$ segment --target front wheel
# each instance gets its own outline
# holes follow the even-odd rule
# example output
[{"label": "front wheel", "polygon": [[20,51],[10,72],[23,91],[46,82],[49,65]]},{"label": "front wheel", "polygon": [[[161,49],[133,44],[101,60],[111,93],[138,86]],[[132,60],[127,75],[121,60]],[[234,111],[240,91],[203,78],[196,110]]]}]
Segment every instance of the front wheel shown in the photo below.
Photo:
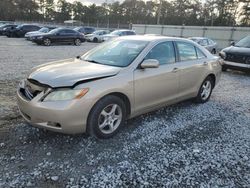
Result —
[{"label": "front wheel", "polygon": [[51,44],[51,40],[47,38],[48,39],[44,39],[43,42],[43,44],[46,46],[50,46]]},{"label": "front wheel", "polygon": [[80,39],[76,39],[75,38],[74,43],[76,46],[80,46],[81,44],[81,40]]},{"label": "front wheel", "polygon": [[116,134],[122,126],[124,123],[126,115],[126,107],[123,101],[119,97],[113,96],[106,96],[96,103],[96,104],[91,111],[89,116],[88,119],[88,125],[87,130],[89,134],[98,138],[105,139],[110,138]]},{"label": "front wheel", "polygon": [[97,43],[98,41],[97,37],[96,39],[95,37],[93,40],[94,43]]},{"label": "front wheel", "polygon": [[208,101],[212,93],[213,88],[214,84],[214,81],[213,80],[210,76],[206,78],[203,82],[200,88],[197,96],[195,100],[198,103],[204,103]]}]

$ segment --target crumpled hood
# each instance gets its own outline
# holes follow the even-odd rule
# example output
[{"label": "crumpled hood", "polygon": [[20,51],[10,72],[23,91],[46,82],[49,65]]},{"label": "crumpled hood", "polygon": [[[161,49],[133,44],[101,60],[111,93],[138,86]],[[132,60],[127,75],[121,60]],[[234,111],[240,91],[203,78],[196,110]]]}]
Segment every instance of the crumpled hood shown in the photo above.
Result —
[{"label": "crumpled hood", "polygon": [[88,62],[78,59],[68,59],[66,60],[65,60],[49,63],[35,67],[32,71],[32,72],[28,77],[28,79],[32,79],[37,81],[42,84],[48,85],[52,87],[70,87],[77,83],[77,82],[91,80],[89,79],[94,79],[103,77],[112,76],[116,75],[121,69],[122,68],[92,63]]},{"label": "crumpled hood", "polygon": [[225,51],[223,52],[236,54],[250,56],[250,48],[239,47],[233,46],[229,46],[231,47],[228,47],[222,50]]}]

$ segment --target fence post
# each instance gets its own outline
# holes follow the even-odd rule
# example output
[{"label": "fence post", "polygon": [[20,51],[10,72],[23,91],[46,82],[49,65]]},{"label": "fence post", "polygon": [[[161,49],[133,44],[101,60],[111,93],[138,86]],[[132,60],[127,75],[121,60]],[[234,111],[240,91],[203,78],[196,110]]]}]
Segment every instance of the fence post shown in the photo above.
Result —
[{"label": "fence post", "polygon": [[231,42],[232,41],[233,41],[234,30],[235,31],[237,30],[233,27],[232,26],[231,31],[229,42],[229,46]]},{"label": "fence post", "polygon": [[146,34],[147,26],[148,25],[144,25],[144,34]]},{"label": "fence post", "polygon": [[202,37],[205,37],[205,31],[208,29],[205,27],[203,27],[203,32]]},{"label": "fence post", "polygon": [[181,28],[181,33],[180,34],[181,36],[179,37],[183,37],[183,32],[185,28],[184,27],[183,25]]},{"label": "fence post", "polygon": [[161,35],[163,35],[164,25],[162,25],[161,31]]}]

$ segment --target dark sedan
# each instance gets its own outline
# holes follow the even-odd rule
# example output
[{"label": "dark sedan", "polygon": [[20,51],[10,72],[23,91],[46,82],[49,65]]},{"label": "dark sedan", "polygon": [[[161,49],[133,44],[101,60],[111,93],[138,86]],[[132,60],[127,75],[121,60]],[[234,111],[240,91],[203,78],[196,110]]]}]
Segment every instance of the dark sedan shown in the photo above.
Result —
[{"label": "dark sedan", "polygon": [[22,25],[20,25],[13,29],[9,31],[6,35],[9,37],[24,37],[27,32],[36,31],[37,31],[42,28],[36,25],[32,25],[24,24]]},{"label": "dark sedan", "polygon": [[222,68],[224,72],[225,71],[228,69],[233,69],[246,71],[250,71],[250,35],[240,40],[239,42],[235,43],[233,42],[231,46],[224,49],[219,53],[222,58],[224,59],[224,63]]},{"label": "dark sedan", "polygon": [[76,27],[74,30],[79,32],[85,35],[88,34],[92,34],[95,30],[95,28],[91,27]]},{"label": "dark sedan", "polygon": [[12,24],[3,24],[5,25],[1,25],[0,28],[0,35],[4,35],[5,31],[8,29],[14,28],[18,25]]},{"label": "dark sedan", "polygon": [[72,44],[72,43],[78,46],[80,46],[82,42],[85,42],[84,35],[74,30],[70,29],[63,28],[59,28],[53,30],[48,33],[39,35],[32,39],[32,41],[38,44],[42,45],[49,46],[53,43],[57,43]]}]

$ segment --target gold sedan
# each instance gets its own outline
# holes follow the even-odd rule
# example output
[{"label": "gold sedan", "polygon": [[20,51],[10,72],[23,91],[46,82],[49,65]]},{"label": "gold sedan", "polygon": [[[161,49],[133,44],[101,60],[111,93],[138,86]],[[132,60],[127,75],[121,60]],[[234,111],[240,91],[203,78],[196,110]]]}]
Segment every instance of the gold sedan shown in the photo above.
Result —
[{"label": "gold sedan", "polygon": [[188,99],[195,99],[196,102],[203,103],[207,102],[211,95],[213,89],[220,79],[221,71],[220,59],[214,56],[201,46],[191,41],[186,39],[157,36],[129,36],[118,38],[100,45],[80,57],[46,64],[34,68],[28,78],[22,81],[19,85],[17,93],[18,104],[21,114],[25,120],[34,126],[47,129],[53,131],[72,134],[86,132],[99,138],[109,138],[116,134],[124,123],[125,120],[157,109],[167,105],[173,104]]}]

